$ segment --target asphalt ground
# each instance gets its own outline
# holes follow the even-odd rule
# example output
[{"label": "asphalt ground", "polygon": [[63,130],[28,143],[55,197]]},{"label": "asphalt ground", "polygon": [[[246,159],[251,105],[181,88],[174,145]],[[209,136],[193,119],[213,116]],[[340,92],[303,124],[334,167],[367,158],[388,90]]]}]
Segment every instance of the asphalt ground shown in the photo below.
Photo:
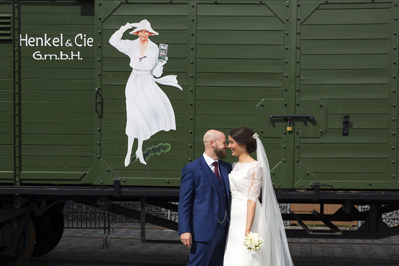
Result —
[{"label": "asphalt ground", "polygon": [[[140,238],[140,224],[112,224],[113,230],[110,235],[110,247],[103,249],[104,231],[100,229],[65,229],[63,237],[58,245],[54,250],[42,257],[32,257],[27,266],[66,266],[73,265],[100,266],[123,265],[159,266],[168,265],[180,266],[185,265],[188,259],[188,249],[178,242],[179,238],[175,231],[148,225],[146,231],[146,238],[153,240],[176,240],[175,243],[141,243]],[[296,266],[375,266],[399,265],[399,236],[375,240],[318,239],[296,238],[289,238],[289,244],[292,257]]]}]

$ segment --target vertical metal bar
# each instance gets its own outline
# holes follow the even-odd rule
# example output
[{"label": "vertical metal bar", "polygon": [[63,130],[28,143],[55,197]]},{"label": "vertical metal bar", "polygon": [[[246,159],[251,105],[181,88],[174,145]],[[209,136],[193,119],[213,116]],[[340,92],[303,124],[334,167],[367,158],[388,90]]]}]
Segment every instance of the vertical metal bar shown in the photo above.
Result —
[{"label": "vertical metal bar", "polygon": [[188,71],[187,92],[188,90],[187,99],[187,129],[187,136],[188,142],[187,155],[188,161],[192,161],[195,153],[195,123],[196,95],[196,54],[197,46],[196,48],[197,28],[197,3],[189,3],[188,14],[188,24],[189,36],[188,43],[189,47],[188,60]]},{"label": "vertical metal bar", "polygon": [[141,226],[141,242],[144,243],[146,242],[146,231],[145,233],[146,227],[145,229],[146,223],[146,200],[143,196],[143,198],[141,198],[141,220],[140,218]]},{"label": "vertical metal bar", "polygon": [[18,43],[20,29],[19,16],[20,11],[19,4],[19,0],[13,0],[13,18],[12,22],[13,54],[13,95],[14,130],[14,185],[18,186],[22,183],[20,182],[21,160],[21,145],[20,136],[21,130],[20,124],[21,120],[20,116],[21,112],[21,107],[20,105],[21,101],[20,94],[21,90],[20,79],[20,52],[19,41]]}]

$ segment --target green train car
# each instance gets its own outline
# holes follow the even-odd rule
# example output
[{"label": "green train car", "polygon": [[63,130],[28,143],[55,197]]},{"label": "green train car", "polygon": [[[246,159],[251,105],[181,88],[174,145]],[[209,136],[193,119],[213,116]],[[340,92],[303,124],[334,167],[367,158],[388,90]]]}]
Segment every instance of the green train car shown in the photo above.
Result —
[{"label": "green train car", "polygon": [[[211,127],[227,133],[233,128],[244,126],[251,127],[260,135],[269,156],[273,182],[280,202],[293,203],[341,204],[342,208],[331,216],[314,210],[313,214],[284,214],[285,219],[296,220],[306,228],[289,232],[292,236],[319,235],[302,224],[302,220],[322,220],[331,230],[318,233],[347,237],[381,237],[399,232],[396,227],[388,228],[381,220],[382,214],[398,209],[399,198],[398,147],[398,63],[399,1],[383,0],[214,0],[147,0],[1,0],[0,6],[0,256],[8,264],[23,264],[31,254],[42,255],[56,246],[62,234],[62,207],[65,200],[75,200],[171,228],[177,228],[175,223],[160,220],[148,214],[120,208],[114,201],[141,201],[143,205],[152,204],[176,210],[181,167],[203,153],[202,136]],[[146,18],[158,34],[148,37],[155,45],[168,44],[167,62],[163,67],[163,76],[176,75],[182,90],[162,84],[161,88],[173,108],[175,127],[157,131],[144,140],[142,150],[146,164],[141,163],[134,155],[138,141],[133,145],[133,156],[128,166],[124,165],[128,142],[125,132],[128,118],[125,91],[132,69],[129,57],[109,43],[111,36],[127,23],[138,23]],[[330,222],[359,220],[366,222],[356,231],[342,231]],[[122,40],[134,40],[139,37],[122,31]],[[370,205],[370,211],[361,212],[355,207],[359,205]],[[154,103],[152,108],[164,108]],[[152,124],[155,118],[144,121]]]}]

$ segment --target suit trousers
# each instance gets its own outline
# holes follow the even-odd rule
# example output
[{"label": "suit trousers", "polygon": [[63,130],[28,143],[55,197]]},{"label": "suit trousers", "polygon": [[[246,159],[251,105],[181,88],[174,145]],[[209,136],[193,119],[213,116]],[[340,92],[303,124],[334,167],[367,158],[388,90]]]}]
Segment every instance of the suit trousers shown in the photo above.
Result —
[{"label": "suit trousers", "polygon": [[214,236],[209,242],[205,242],[193,241],[192,245],[190,249],[189,260],[187,266],[221,266],[223,262],[226,240],[228,228],[226,224],[222,225],[218,223],[215,231]]}]

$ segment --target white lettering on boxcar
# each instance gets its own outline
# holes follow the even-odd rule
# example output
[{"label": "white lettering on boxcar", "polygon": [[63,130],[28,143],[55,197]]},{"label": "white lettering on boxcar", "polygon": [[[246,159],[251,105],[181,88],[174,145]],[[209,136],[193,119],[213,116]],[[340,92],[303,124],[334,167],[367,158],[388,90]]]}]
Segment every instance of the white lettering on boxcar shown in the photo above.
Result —
[{"label": "white lettering on boxcar", "polygon": [[[43,36],[37,37],[38,36],[33,37],[26,34],[20,34],[19,43],[20,47],[43,47],[44,49],[47,47],[65,47],[65,49],[76,47],[82,48],[85,47],[94,47],[94,39],[86,34],[82,33],[77,34],[72,38],[67,38],[62,34],[55,36],[49,36],[46,32]],[[44,51],[35,51],[32,55],[33,59],[38,60],[84,60],[81,56],[81,51],[64,51],[66,50],[55,53],[47,53]]]}]

